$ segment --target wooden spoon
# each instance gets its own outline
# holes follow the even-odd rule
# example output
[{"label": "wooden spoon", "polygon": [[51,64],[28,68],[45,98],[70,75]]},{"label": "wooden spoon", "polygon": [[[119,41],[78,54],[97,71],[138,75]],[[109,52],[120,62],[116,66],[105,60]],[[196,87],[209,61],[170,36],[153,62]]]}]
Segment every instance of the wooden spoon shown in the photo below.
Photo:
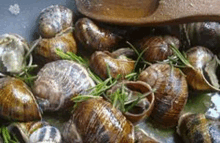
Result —
[{"label": "wooden spoon", "polygon": [[76,0],[77,10],[86,16],[99,21],[118,24],[125,25],[158,25],[175,24],[179,24],[188,22],[211,21],[220,21],[220,0]]}]

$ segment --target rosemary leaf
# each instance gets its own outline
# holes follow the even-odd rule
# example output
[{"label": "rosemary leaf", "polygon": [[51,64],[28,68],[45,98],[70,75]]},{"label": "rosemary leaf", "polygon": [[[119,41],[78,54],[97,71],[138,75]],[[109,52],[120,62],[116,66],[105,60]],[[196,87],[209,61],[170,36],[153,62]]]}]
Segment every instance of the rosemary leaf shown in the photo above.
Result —
[{"label": "rosemary leaf", "polygon": [[99,96],[87,95],[79,95],[77,96],[72,98],[72,101],[75,102],[80,102],[85,101],[91,98],[101,98]]}]

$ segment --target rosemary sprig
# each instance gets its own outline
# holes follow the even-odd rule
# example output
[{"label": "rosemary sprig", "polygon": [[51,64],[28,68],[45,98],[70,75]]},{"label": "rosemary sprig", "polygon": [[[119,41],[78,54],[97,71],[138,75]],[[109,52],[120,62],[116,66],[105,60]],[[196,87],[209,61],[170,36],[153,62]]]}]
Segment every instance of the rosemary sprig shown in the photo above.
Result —
[{"label": "rosemary sprig", "polygon": [[6,128],[8,127],[2,126],[1,125],[0,132],[2,137],[4,141],[4,143],[18,143],[19,142],[16,138],[15,136],[11,136],[10,131]]}]

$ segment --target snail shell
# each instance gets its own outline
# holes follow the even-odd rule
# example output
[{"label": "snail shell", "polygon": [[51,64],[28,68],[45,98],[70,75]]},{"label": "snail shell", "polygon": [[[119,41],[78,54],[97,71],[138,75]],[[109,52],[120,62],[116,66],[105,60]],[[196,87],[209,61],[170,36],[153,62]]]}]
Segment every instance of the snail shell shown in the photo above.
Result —
[{"label": "snail shell", "polygon": [[4,72],[3,73],[7,72],[14,73],[18,73],[22,71],[26,64],[26,62],[24,58],[28,50],[29,52],[29,47],[27,42],[24,38],[19,35],[15,34],[4,34],[0,36],[0,52],[1,50],[0,57],[0,72]]},{"label": "snail shell", "polygon": [[218,65],[215,57],[213,53],[208,49],[204,47],[198,46],[197,46],[188,50],[186,53],[187,58],[190,63],[194,68],[187,68],[183,69],[183,71],[186,75],[186,76],[188,83],[193,89],[198,90],[219,90],[219,86],[217,77],[215,72]]},{"label": "snail shell", "polygon": [[132,124],[124,117],[120,111],[115,108],[109,103],[105,101],[101,98],[97,99],[90,99],[86,101],[84,101],[78,104],[76,110],[75,108],[74,113],[70,120],[70,122],[74,123],[76,127],[79,134],[80,134],[83,141],[83,142],[104,143],[102,142],[117,143],[134,143],[134,128]]},{"label": "snail shell", "polygon": [[123,38],[119,36],[106,29],[104,29],[95,24],[94,22],[87,18],[80,18],[75,24],[75,34],[78,40],[83,44],[86,49],[93,51],[98,51],[96,50],[102,51],[106,51],[104,50],[111,51],[118,45],[118,44],[122,39]]},{"label": "snail shell", "polygon": [[54,35],[56,35],[62,31],[68,28],[73,26],[73,18],[75,17],[72,11],[69,9],[61,5],[52,5],[42,10],[40,15],[39,18],[39,31],[40,35],[44,38],[51,38],[56,36]]},{"label": "snail shell", "polygon": [[34,83],[33,90],[34,95],[35,95],[38,100],[40,105],[43,109],[43,110],[54,111],[58,111],[56,110],[67,108],[67,107],[72,105],[71,98],[79,94],[87,94],[90,92],[89,88],[90,88],[96,85],[95,84],[84,67],[77,63],[72,61],[64,60],[60,60],[48,63],[39,71],[37,75],[38,77]]},{"label": "snail shell", "polygon": [[[135,124],[148,117],[149,117],[154,107],[154,102],[155,100],[154,93],[150,93],[146,98],[142,99],[130,110],[124,113],[123,113],[126,118],[134,124]],[[124,81],[114,86],[109,90],[107,92],[107,96],[112,96],[114,92],[115,92],[119,89],[124,88],[121,86],[124,86],[125,94],[127,95],[127,99],[126,102],[133,101],[137,100],[138,96],[138,93],[143,94],[151,91],[152,90],[149,84],[146,83],[141,81]]]},{"label": "snail shell", "polygon": [[67,52],[77,53],[77,45],[75,39],[73,35],[72,30],[66,30],[68,31],[64,31],[56,35],[55,37],[47,38],[40,39],[35,48],[34,52],[35,56],[34,58],[36,59],[35,61],[40,64],[45,63],[46,63],[57,60],[61,59],[61,57],[57,55],[55,51],[56,49],[60,49],[62,51],[66,53]]},{"label": "snail shell", "polygon": [[184,75],[182,73],[178,68],[172,67],[168,64],[153,64],[140,73],[139,80],[143,81],[149,84],[151,87],[156,89],[155,94],[155,103],[154,108],[151,114],[152,119],[157,122],[161,125],[166,128],[175,126],[178,122],[179,116],[185,105],[187,101],[188,95],[188,91],[187,82]]},{"label": "snail shell", "polygon": [[150,136],[150,135],[146,133],[143,129],[138,128],[136,129],[135,127],[135,143],[159,143],[157,140],[151,137]]},{"label": "snail shell", "polygon": [[128,74],[132,72],[134,69],[135,61],[134,61],[130,59],[126,58],[127,57],[123,55],[119,55],[112,53],[111,53],[107,51],[97,51],[93,53],[90,60],[90,66],[93,71],[103,79],[105,79],[108,77],[107,66],[109,66],[111,76],[114,78],[116,78],[119,74],[123,77]]},{"label": "snail shell", "polygon": [[144,49],[144,53],[143,58],[148,61],[151,62],[155,62],[165,60],[170,56],[173,55],[173,52],[171,48],[170,49],[170,44],[175,44],[173,45],[177,48],[179,48],[179,43],[180,45],[179,39],[173,36],[166,35],[164,36],[158,36],[150,37],[146,37],[141,40],[141,44],[140,48],[142,52]]},{"label": "snail shell", "polygon": [[4,117],[11,120],[22,121],[27,121],[40,120],[41,118],[41,114],[37,103],[32,93],[29,89],[27,85],[22,81],[18,79],[9,77],[5,77],[0,79],[0,108],[0,115]]},{"label": "snail shell", "polygon": [[219,42],[220,40],[220,26],[219,22],[197,22],[193,23],[189,23],[180,25],[180,30],[182,31],[184,40],[188,41],[188,46],[190,47],[199,46],[203,46],[208,48],[214,53],[219,53],[218,45],[220,44]]},{"label": "snail shell", "polygon": [[61,139],[62,140],[60,131],[55,127],[49,125],[49,123],[43,121],[40,121],[36,122],[21,122],[13,123],[13,124],[9,126],[9,130],[16,135],[16,136],[20,142],[33,143],[61,143]]},{"label": "snail shell", "polygon": [[[207,119],[206,119],[204,114],[197,114],[187,113],[182,115],[178,123],[177,132],[177,133],[183,138],[184,142],[195,143],[212,143],[216,142],[217,143],[217,139],[219,142],[219,129],[217,134],[214,133],[216,130],[212,127],[214,126],[210,126]],[[216,135],[218,135],[216,136],[212,136],[213,134]],[[213,124],[214,125],[216,126],[217,125]]]}]

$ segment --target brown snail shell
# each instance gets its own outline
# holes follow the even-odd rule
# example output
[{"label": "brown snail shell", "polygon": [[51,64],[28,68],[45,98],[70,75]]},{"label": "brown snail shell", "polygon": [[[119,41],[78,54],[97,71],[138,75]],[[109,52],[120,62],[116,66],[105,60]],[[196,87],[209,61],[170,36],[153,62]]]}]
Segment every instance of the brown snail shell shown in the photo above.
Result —
[{"label": "brown snail shell", "polygon": [[166,35],[164,36],[160,36],[146,37],[141,40],[141,44],[140,48],[142,52],[144,50],[143,58],[149,62],[155,62],[165,60],[170,56],[173,55],[173,51],[170,47],[170,44],[172,44],[177,48],[179,48],[179,43],[180,45],[179,39],[173,36]]},{"label": "brown snail shell", "polygon": [[45,63],[51,62],[52,61],[59,60],[62,58],[55,53],[56,49],[60,49],[62,51],[66,53],[66,52],[70,52],[77,53],[77,45],[74,36],[72,32],[72,30],[66,30],[68,31],[63,31],[55,36],[56,37],[46,38],[40,39],[37,45],[36,46],[34,51],[36,62],[40,64]]},{"label": "brown snail shell", "polygon": [[[134,124],[135,124],[148,117],[149,117],[154,107],[154,103],[155,99],[154,94],[152,91],[146,98],[140,100],[132,109],[124,113],[123,113],[126,118]],[[149,84],[146,83],[141,81],[122,81],[122,82],[114,86],[109,90],[107,92],[107,96],[112,96],[114,92],[118,91],[117,90],[122,88],[122,86],[124,86],[127,97],[127,102],[134,100],[136,100],[138,97],[138,93],[139,93],[143,94],[151,91],[152,90]]]},{"label": "brown snail shell", "polygon": [[119,74],[123,77],[128,74],[131,73],[134,69],[135,61],[132,60],[125,57],[127,56],[123,55],[118,55],[114,53],[111,53],[107,51],[97,51],[93,53],[90,59],[90,66],[93,71],[103,79],[105,79],[108,77],[107,66],[109,66],[111,76],[114,78],[116,78]]},{"label": "brown snail shell", "polygon": [[186,46],[190,47],[199,46],[203,46],[208,48],[214,53],[219,53],[220,51],[218,48],[218,46],[220,43],[220,23],[218,22],[195,22],[193,23],[189,23],[180,25],[180,29],[183,37],[183,40],[187,41],[187,45]]},{"label": "brown snail shell", "polygon": [[101,98],[97,99],[89,99],[78,104],[75,110],[73,115],[70,120],[70,122],[74,123],[76,127],[79,134],[80,134],[83,141],[83,142],[104,143],[102,142],[117,143],[134,143],[134,128],[132,124],[124,117],[120,111],[113,107],[110,103],[106,101]]},{"label": "brown snail shell", "polygon": [[57,34],[66,29],[73,26],[73,20],[75,16],[74,16],[73,12],[69,9],[61,5],[52,5],[42,10],[39,17],[39,31],[40,35],[44,38],[51,38],[56,36]]},{"label": "brown snail shell", "polygon": [[120,36],[114,33],[113,33],[109,30],[99,27],[91,20],[87,18],[80,18],[75,24],[75,33],[76,37],[79,41],[79,42],[83,44],[84,48],[89,50],[90,51],[106,51],[104,50],[110,51],[114,50],[122,39]]},{"label": "brown snail shell", "polygon": [[208,121],[206,118],[204,114],[197,114],[187,113],[182,115],[179,121],[177,129],[177,133],[183,138],[184,142],[195,143],[209,143],[216,142],[215,139],[215,138],[219,138],[219,135],[217,136],[212,137],[212,133],[210,132],[214,131],[211,125],[210,127]]},{"label": "brown snail shell", "polygon": [[90,88],[96,85],[95,84],[84,67],[74,61],[62,60],[52,62],[48,63],[39,71],[37,75],[38,77],[34,83],[33,90],[34,95],[35,95],[39,102],[39,103],[43,109],[43,110],[54,111],[58,111],[56,110],[67,108],[67,107],[72,105],[71,98],[79,94],[83,94],[81,95],[87,94],[90,92],[89,88]]},{"label": "brown snail shell", "polygon": [[20,73],[25,66],[26,65],[25,56],[26,54],[29,50],[29,46],[27,42],[24,38],[17,34],[4,34],[0,36],[0,48],[1,52],[0,57],[0,72],[6,73],[4,72],[16,73]]},{"label": "brown snail shell", "polygon": [[216,58],[212,52],[208,49],[204,47],[198,46],[197,46],[188,50],[186,53],[187,58],[190,63],[193,67],[194,68],[184,68],[183,71],[186,75],[186,76],[188,83],[193,89],[198,90],[219,90],[219,86],[217,77],[215,73],[218,64],[217,63]]},{"label": "brown snail shell", "polygon": [[9,77],[5,77],[0,79],[0,102],[1,100],[0,107],[1,105],[0,112],[1,116],[3,116],[3,117],[11,120],[22,121],[27,121],[40,120],[41,118],[41,114],[37,103],[32,93],[24,82],[18,79]]},{"label": "brown snail shell", "polygon": [[139,78],[139,80],[143,81],[149,84],[151,87],[156,89],[155,93],[155,103],[154,108],[150,116],[152,117],[154,121],[158,123],[163,127],[172,127],[176,125],[178,121],[180,114],[184,107],[187,101],[188,95],[188,91],[187,82],[184,75],[182,73],[178,68],[172,67],[168,64],[164,64],[160,63],[161,64],[153,64],[140,73]]}]

